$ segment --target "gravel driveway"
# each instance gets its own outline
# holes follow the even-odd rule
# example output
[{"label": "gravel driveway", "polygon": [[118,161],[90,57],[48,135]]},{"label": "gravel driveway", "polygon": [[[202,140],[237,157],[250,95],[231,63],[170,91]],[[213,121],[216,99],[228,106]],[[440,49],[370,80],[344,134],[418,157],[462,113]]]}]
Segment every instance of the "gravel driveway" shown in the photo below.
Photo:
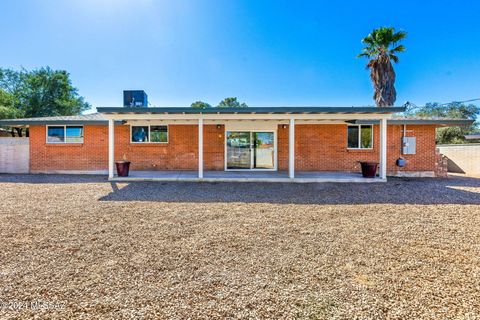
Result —
[{"label": "gravel driveway", "polygon": [[22,175],[0,175],[0,318],[103,318],[163,318],[186,319],[236,318],[283,319],[480,319],[480,179],[458,177],[447,179],[391,179],[385,184],[363,184],[155,183],[109,183],[102,177]]}]

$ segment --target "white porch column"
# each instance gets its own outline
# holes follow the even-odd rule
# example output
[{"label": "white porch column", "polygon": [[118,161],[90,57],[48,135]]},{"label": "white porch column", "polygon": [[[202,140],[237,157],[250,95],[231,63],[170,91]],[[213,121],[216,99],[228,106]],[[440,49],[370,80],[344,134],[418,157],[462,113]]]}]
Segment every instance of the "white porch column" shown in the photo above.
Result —
[{"label": "white porch column", "polygon": [[387,169],[387,119],[384,118],[380,120],[380,178],[385,179],[386,179]]},{"label": "white porch column", "polygon": [[203,177],[203,118],[199,118],[198,121],[198,178],[202,179]]},{"label": "white porch column", "polygon": [[113,178],[114,176],[114,120],[109,118],[108,123],[108,162],[109,174],[109,178]]},{"label": "white porch column", "polygon": [[293,180],[295,173],[295,120],[291,117],[289,124],[289,166],[288,164],[289,172],[289,178]]}]

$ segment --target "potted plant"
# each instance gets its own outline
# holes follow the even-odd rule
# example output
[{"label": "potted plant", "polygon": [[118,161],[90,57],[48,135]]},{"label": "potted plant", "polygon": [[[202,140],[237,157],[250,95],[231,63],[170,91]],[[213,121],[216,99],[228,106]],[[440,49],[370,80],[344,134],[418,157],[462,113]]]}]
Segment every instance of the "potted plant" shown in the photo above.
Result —
[{"label": "potted plant", "polygon": [[362,176],[366,178],[375,178],[377,170],[379,164],[378,162],[366,161],[357,161],[360,163],[362,172]]},{"label": "potted plant", "polygon": [[123,160],[115,162],[117,171],[117,175],[120,177],[126,177],[129,175],[129,171],[130,161],[128,161],[125,154],[123,154]]}]

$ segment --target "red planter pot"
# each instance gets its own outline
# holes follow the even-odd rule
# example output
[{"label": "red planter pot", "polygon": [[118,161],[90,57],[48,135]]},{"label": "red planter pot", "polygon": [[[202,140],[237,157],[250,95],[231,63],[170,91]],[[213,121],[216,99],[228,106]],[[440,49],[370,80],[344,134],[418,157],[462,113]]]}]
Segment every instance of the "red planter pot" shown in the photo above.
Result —
[{"label": "red planter pot", "polygon": [[362,176],[366,178],[375,178],[376,176],[376,174],[379,163],[375,162],[361,161],[358,162],[361,164]]},{"label": "red planter pot", "polygon": [[129,174],[129,170],[130,162],[128,161],[120,161],[115,163],[116,164],[117,174],[120,177],[127,177]]}]

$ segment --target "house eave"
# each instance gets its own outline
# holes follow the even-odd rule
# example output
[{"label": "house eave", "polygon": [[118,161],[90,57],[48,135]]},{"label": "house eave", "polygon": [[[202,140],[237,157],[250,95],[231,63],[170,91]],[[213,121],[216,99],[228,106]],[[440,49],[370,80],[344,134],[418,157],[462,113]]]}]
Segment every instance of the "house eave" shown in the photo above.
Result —
[{"label": "house eave", "polygon": [[179,107],[177,108],[139,107],[102,107],[97,109],[98,112],[104,114],[188,114],[192,115],[199,114],[241,114],[245,115],[252,114],[330,114],[391,114],[405,111],[405,107],[325,107],[259,107],[237,108],[224,108],[226,109],[216,108],[200,109]]},{"label": "house eave", "polygon": [[[468,126],[473,124],[475,120],[465,119],[444,119],[446,120],[438,119],[397,119],[393,118],[388,120],[388,124],[397,125],[425,125],[448,126]],[[356,120],[352,123],[359,124],[377,124],[380,122],[376,120]]]},{"label": "house eave", "polygon": [[0,126],[18,127],[22,127],[34,125],[107,125],[109,121],[103,120],[104,121],[92,120],[83,120],[85,121],[79,120],[27,120],[29,119],[16,120],[0,120]]},{"label": "house eave", "polygon": [[167,120],[172,119],[183,119],[183,120],[203,118],[208,119],[249,119],[278,120],[294,117],[300,119],[336,119],[349,120],[362,118],[369,119],[391,118],[394,113],[406,111],[404,107],[386,107],[382,108],[376,107],[271,107],[227,108],[223,109],[217,108],[202,109],[186,108],[156,108],[134,107],[108,108],[96,108],[101,115],[102,119],[65,119],[61,117],[54,119],[50,117],[40,118],[8,119],[0,120],[0,126],[17,127],[26,127],[34,125],[108,125],[108,119],[114,119],[118,125],[124,119],[149,119],[154,120],[163,119]]},{"label": "house eave", "polygon": [[468,140],[480,140],[480,134],[472,134],[468,135],[465,135],[465,138]]}]

